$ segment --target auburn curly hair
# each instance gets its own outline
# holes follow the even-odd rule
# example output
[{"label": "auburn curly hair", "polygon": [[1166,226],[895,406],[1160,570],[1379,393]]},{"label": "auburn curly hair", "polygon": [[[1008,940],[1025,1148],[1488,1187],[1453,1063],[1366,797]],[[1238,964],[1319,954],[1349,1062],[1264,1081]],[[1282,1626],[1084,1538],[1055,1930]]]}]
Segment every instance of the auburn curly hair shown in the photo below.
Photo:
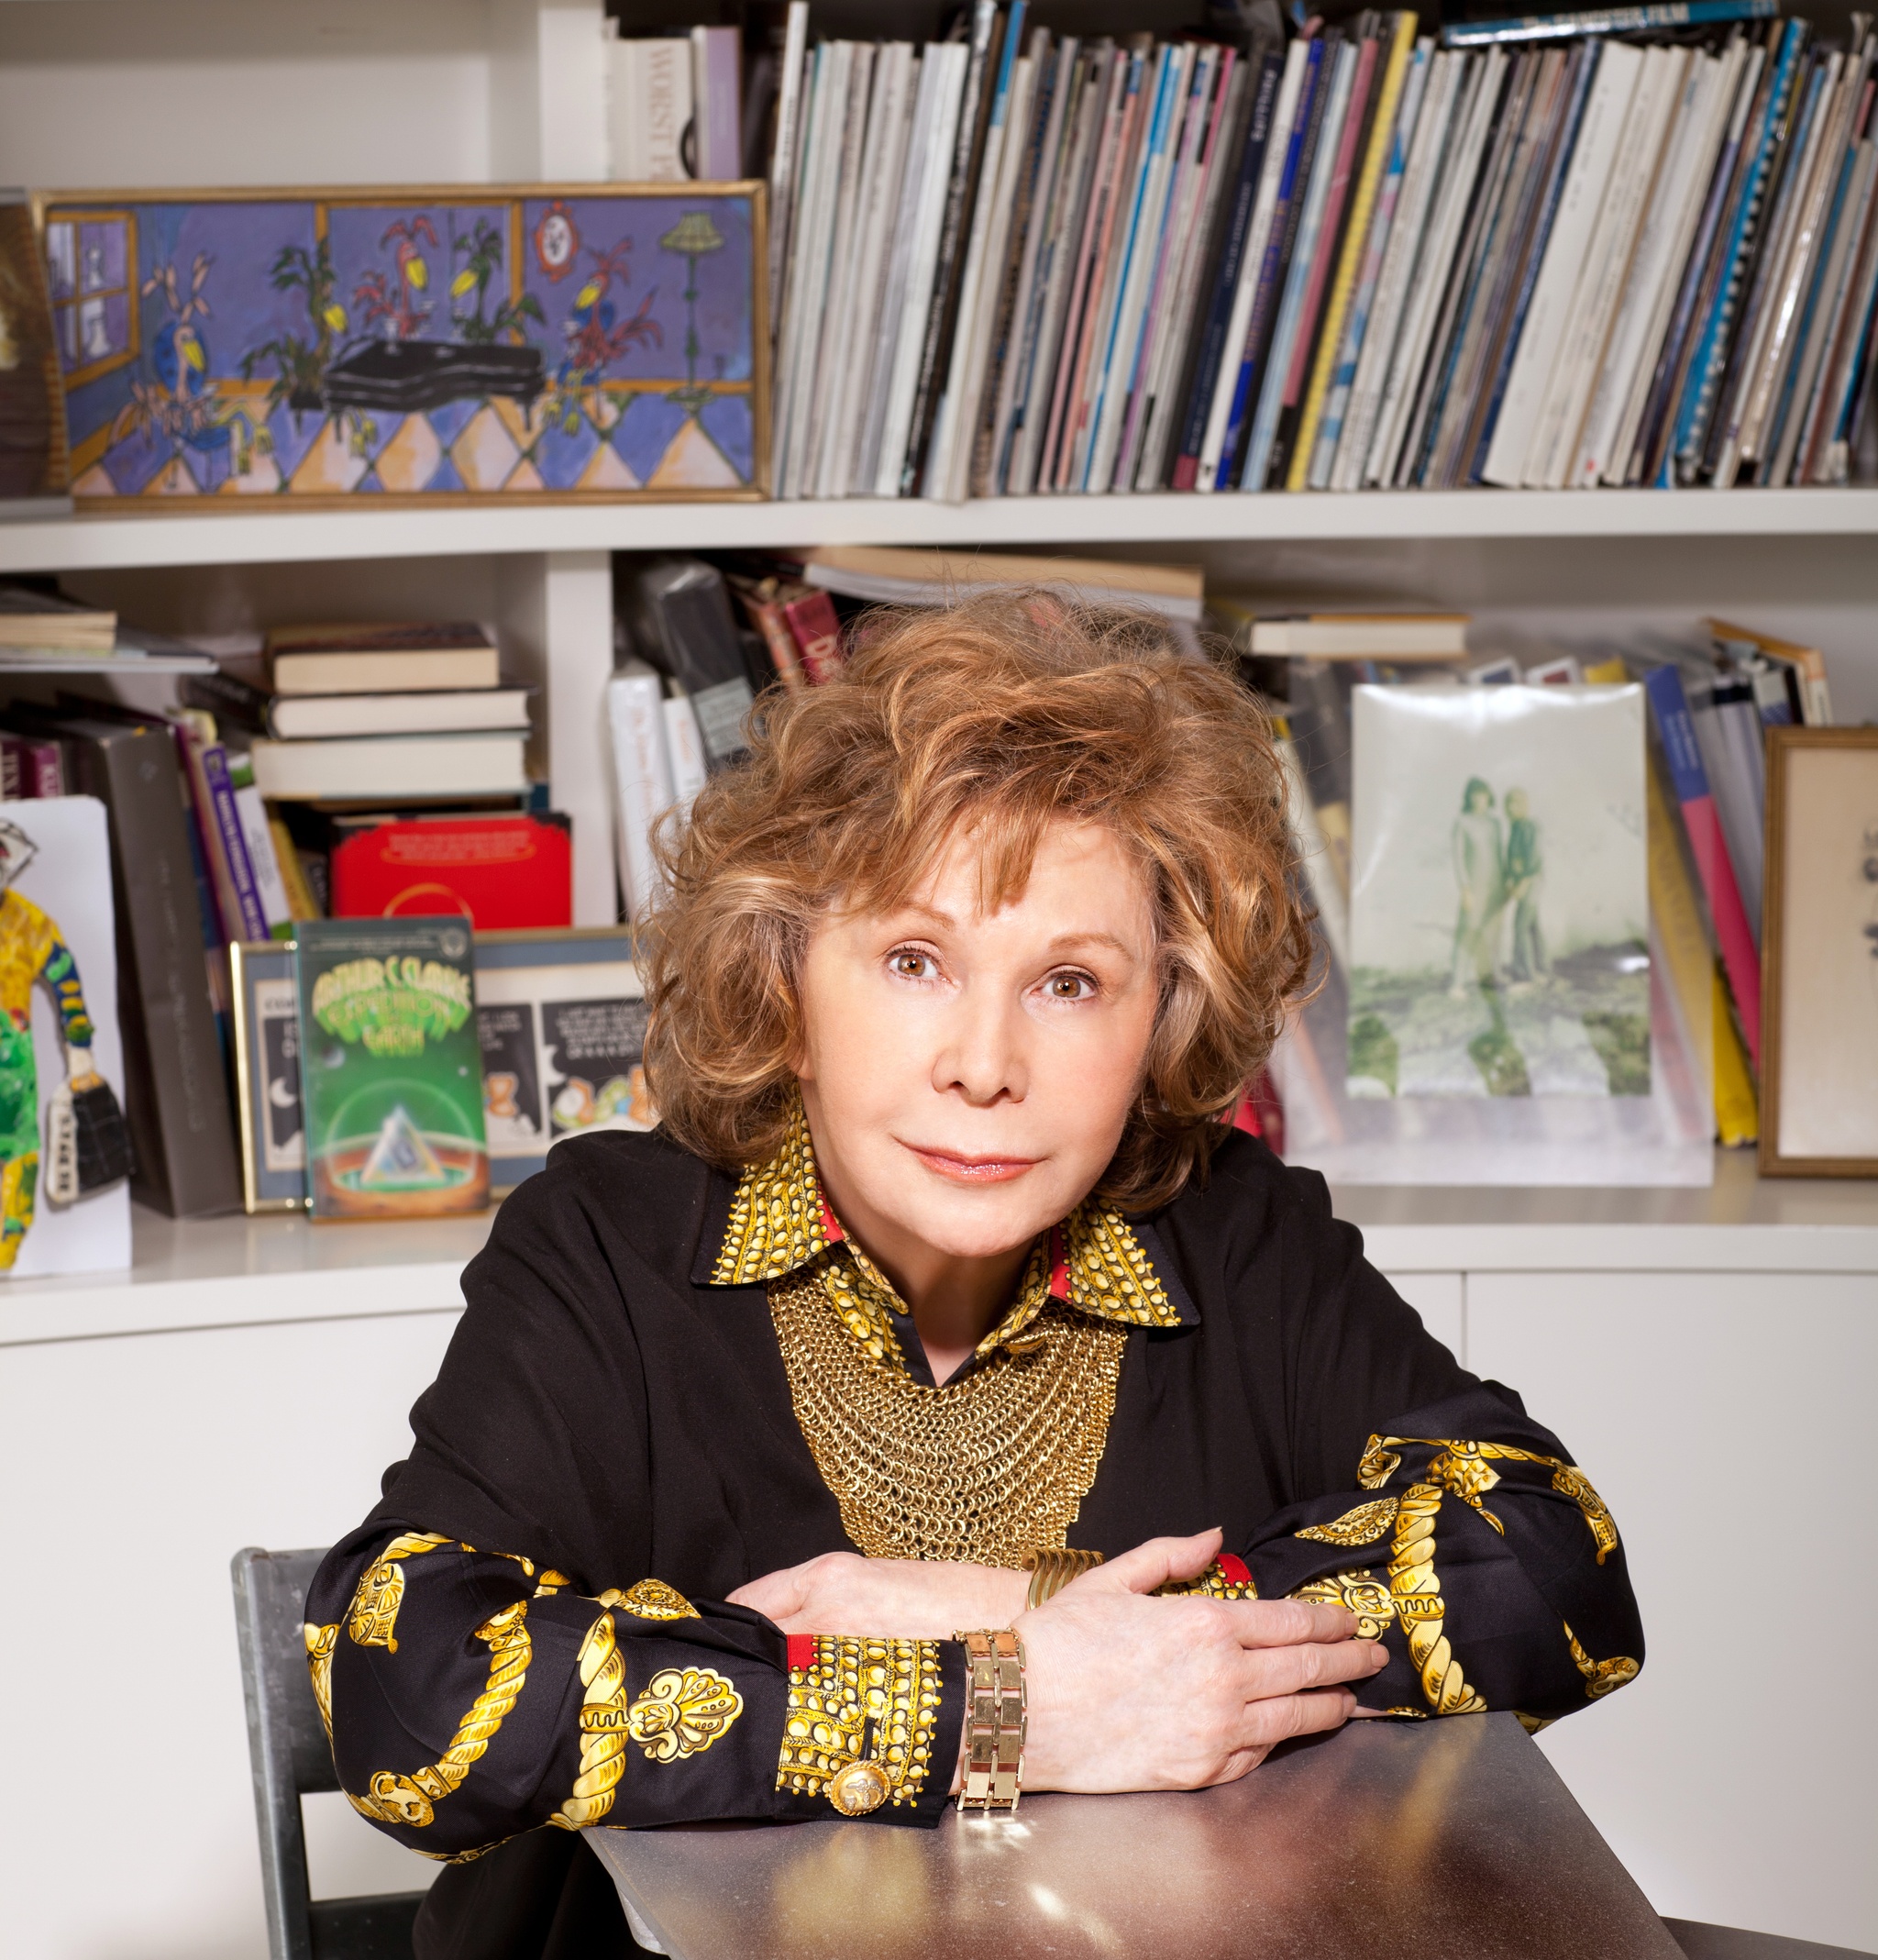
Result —
[{"label": "auburn curly hair", "polygon": [[979,902],[989,910],[1022,893],[1044,827],[1057,818],[1107,825],[1143,868],[1156,913],[1161,997],[1138,1099],[1098,1193],[1125,1210],[1149,1210],[1170,1200],[1208,1157],[1245,1084],[1262,1066],[1309,964],[1309,916],[1298,900],[1282,776],[1265,714],[1230,670],[1171,646],[1164,623],[1132,613],[1071,606],[1044,592],[1000,591],[945,610],[869,617],[845,671],[828,685],[766,699],[751,721],[748,759],[706,783],[683,824],[667,824],[657,839],[665,893],[642,922],[651,1014],[644,1061],[665,1129],[688,1150],[731,1171],[763,1160],[781,1141],[802,1040],[799,975],[809,936],[831,907],[889,910],[909,900],[962,827],[980,838]]}]

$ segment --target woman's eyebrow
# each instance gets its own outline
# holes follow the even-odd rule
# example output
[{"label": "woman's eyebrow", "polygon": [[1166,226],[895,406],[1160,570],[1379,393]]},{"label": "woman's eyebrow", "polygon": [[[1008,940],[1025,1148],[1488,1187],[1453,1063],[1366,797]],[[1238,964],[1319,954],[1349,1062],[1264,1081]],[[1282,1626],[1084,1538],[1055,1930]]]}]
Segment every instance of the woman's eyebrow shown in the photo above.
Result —
[{"label": "woman's eyebrow", "polygon": [[1132,958],[1136,949],[1116,935],[1101,931],[1060,934],[1050,939],[1049,949],[1054,953],[1086,947],[1107,947]]}]

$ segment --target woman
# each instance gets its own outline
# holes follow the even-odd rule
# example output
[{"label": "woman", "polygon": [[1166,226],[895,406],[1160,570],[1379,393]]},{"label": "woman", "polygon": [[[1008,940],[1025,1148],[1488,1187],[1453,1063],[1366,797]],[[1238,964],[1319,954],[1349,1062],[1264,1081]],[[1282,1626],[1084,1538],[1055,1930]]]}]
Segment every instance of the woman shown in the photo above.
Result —
[{"label": "woman", "polygon": [[[1308,962],[1276,767],[1264,718],[1227,672],[1168,651],[1143,624],[1012,597],[910,618],[875,637],[836,683],[774,703],[744,765],[712,781],[668,854],[669,894],[653,923],[648,1063],[663,1128],[568,1143],[507,1203],[464,1281],[469,1308],[377,1512],[328,1557],[309,1598],[308,1647],[342,1782],[356,1806],[411,1847],[451,1860],[420,1915],[418,1952],[429,1957],[630,1951],[607,1880],[569,1833],[592,1824],[853,1815],[929,1823],[958,1788],[967,1655],[1014,1629],[1029,1696],[1024,1789],[1191,1788],[1243,1775],[1277,1742],[1365,1713],[1417,1719],[1494,1706],[1552,1719],[1635,1675],[1642,1645],[1615,1528],[1593,1489],[1510,1392],[1467,1376],[1370,1267],[1315,1178],[1225,1124]],[[967,1794],[1008,1799],[1014,1763]]]},{"label": "woman", "polygon": [[1491,789],[1484,780],[1475,776],[1466,784],[1462,809],[1453,825],[1451,837],[1453,868],[1459,891],[1459,908],[1454,934],[1450,996],[1464,998],[1473,987],[1487,985],[1497,978],[1496,939],[1506,891],[1502,832]]}]

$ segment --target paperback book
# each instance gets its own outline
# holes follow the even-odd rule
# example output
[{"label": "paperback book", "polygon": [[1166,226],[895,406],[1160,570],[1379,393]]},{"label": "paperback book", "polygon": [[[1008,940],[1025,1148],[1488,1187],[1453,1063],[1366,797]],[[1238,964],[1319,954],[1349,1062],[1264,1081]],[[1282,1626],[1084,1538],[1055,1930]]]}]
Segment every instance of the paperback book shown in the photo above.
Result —
[{"label": "paperback book", "polygon": [[296,975],[304,1125],[313,1214],[321,1219],[425,1215],[482,1209],[490,1190],[470,930],[460,919],[311,920],[297,927]]}]

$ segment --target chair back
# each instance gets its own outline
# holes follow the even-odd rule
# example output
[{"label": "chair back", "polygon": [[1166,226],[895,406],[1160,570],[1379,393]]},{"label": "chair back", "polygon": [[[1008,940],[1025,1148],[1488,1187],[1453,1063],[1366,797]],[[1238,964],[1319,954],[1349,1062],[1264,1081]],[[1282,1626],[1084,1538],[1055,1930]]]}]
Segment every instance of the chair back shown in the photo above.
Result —
[{"label": "chair back", "polygon": [[420,1892],[314,1902],[310,1897],[300,1797],[339,1788],[308,1670],[303,1630],[306,1592],[326,1552],[319,1549],[276,1552],[249,1546],[234,1556],[232,1572],[267,1917],[271,1960],[384,1960],[411,1954],[411,1924],[424,1895]]}]

